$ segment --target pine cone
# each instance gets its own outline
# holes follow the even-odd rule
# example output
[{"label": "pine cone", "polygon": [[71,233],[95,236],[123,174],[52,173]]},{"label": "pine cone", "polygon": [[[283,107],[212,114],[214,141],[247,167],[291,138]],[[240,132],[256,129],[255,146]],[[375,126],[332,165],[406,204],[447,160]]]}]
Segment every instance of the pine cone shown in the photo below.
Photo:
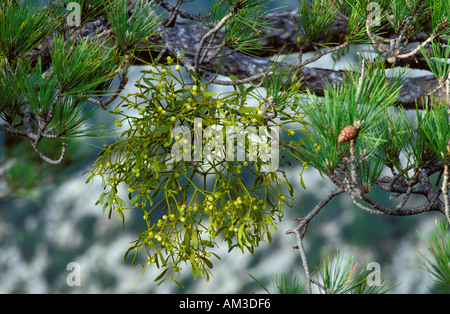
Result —
[{"label": "pine cone", "polygon": [[349,141],[356,138],[359,130],[352,125],[350,125],[343,128],[338,136],[338,137],[337,141],[340,143]]}]

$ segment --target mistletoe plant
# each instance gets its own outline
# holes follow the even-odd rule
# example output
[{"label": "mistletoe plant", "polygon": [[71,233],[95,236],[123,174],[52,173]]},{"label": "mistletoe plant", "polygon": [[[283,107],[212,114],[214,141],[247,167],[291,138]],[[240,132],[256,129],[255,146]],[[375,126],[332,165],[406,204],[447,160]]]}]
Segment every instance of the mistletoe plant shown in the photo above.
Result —
[{"label": "mistletoe plant", "polygon": [[[212,266],[211,255],[220,258],[212,250],[223,239],[231,250],[236,247],[252,253],[262,240],[271,241],[271,234],[283,216],[282,205],[293,199],[293,189],[286,177],[284,156],[278,157],[279,147],[284,142],[280,130],[290,139],[297,133],[286,124],[291,123],[290,115],[294,112],[297,117],[295,121],[301,123],[303,116],[291,103],[301,87],[300,83],[285,84],[289,67],[273,69],[270,79],[264,79],[261,84],[266,92],[262,95],[254,85],[245,86],[232,76],[234,91],[220,94],[209,91],[210,82],[205,82],[197,72],[199,64],[208,62],[226,48],[250,53],[257,47],[254,43],[262,37],[257,30],[266,27],[267,17],[256,14],[265,8],[266,2],[254,1],[232,1],[225,7],[216,3],[213,7],[213,13],[207,23],[213,28],[200,42],[201,46],[211,42],[218,31],[223,27],[227,35],[219,46],[203,46],[193,58],[193,64],[186,63],[184,52],[180,51],[178,55],[166,57],[164,66],[145,71],[135,85],[139,92],[122,97],[122,101],[111,113],[116,115],[116,127],[127,127],[113,144],[105,146],[88,180],[101,175],[105,189],[98,202],[111,214],[115,211],[122,220],[130,210],[141,210],[148,229],[140,233],[126,253],[124,258],[134,251],[133,265],[137,260],[140,251],[148,257],[142,268],[152,265],[163,270],[154,280],[172,280],[179,284],[180,272],[185,264],[191,265],[193,277],[200,275],[209,280]],[[160,62],[161,54],[154,60],[147,62],[132,54],[133,59],[152,66]],[[128,199],[121,199],[118,195],[122,184],[128,187]],[[182,62],[191,80],[187,83],[181,72]],[[303,163],[301,156],[289,152],[292,156]],[[277,116],[284,117],[284,123],[274,120]],[[247,105],[250,99],[256,102],[254,106]]]},{"label": "mistletoe plant", "polygon": [[[267,128],[274,132],[274,126],[296,133],[280,124],[274,124],[270,118],[272,109],[266,108],[266,98],[255,92],[255,88],[238,85],[232,92],[217,94],[207,90],[208,86],[199,81],[194,85],[185,81],[180,72],[179,58],[175,60],[168,56],[166,66],[157,67],[144,71],[142,76],[135,84],[139,91],[126,97],[111,113],[117,116],[116,127],[127,126],[115,143],[104,147],[88,181],[96,176],[102,176],[104,185],[109,191],[103,193],[98,201],[110,215],[115,211],[122,220],[130,210],[141,210],[148,229],[140,233],[124,257],[135,250],[134,264],[141,249],[149,260],[140,266],[154,265],[164,270],[155,280],[171,279],[179,284],[180,271],[185,263],[191,264],[194,278],[198,275],[209,279],[213,263],[210,258],[212,254],[219,258],[212,250],[222,238],[227,243],[230,250],[236,247],[253,253],[258,244],[267,238],[270,242],[272,229],[277,230],[276,224],[283,216],[282,207],[293,195],[293,189],[287,180],[283,162],[280,163],[276,154],[276,168],[270,169],[267,160],[261,153],[281,140],[279,132],[261,134]],[[118,196],[121,184],[128,186],[128,199],[123,200]],[[258,99],[258,103],[253,107],[245,103],[248,98]],[[290,87],[282,96],[295,94],[295,90]],[[260,131],[259,136],[251,131],[256,125]],[[238,136],[235,150],[235,140],[230,131]],[[255,144],[255,150],[244,150]],[[239,160],[239,151],[246,154]],[[267,155],[273,156],[274,151],[268,150]],[[200,155],[196,161],[191,155]],[[239,142],[240,133],[245,140]],[[168,270],[170,275],[163,277]]]}]

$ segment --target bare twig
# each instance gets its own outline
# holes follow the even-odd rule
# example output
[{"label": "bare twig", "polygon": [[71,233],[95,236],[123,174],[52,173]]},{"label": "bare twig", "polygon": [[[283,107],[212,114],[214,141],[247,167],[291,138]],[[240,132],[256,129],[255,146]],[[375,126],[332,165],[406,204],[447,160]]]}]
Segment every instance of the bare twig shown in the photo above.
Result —
[{"label": "bare twig", "polygon": [[310,294],[312,292],[311,287],[311,283],[315,283],[311,278],[311,277],[303,244],[304,231],[302,234],[301,231],[302,229],[306,229],[309,222],[319,213],[321,209],[325,206],[336,196],[344,192],[344,189],[340,188],[336,190],[331,192],[314,207],[305,217],[301,218],[296,218],[299,222],[297,226],[287,231],[286,230],[286,234],[296,234],[297,244],[294,248],[299,250],[302,263],[307,278],[308,286],[308,290]]},{"label": "bare twig", "polygon": [[422,4],[423,0],[421,0],[417,2],[416,1],[414,7],[411,13],[406,20],[400,33],[399,36],[397,36],[394,49],[396,50],[398,49],[400,44],[405,36],[406,32],[410,26],[412,22],[416,16],[417,11],[421,4]]},{"label": "bare twig", "polygon": [[194,59],[194,69],[197,73],[200,65],[200,57],[203,52],[202,50],[205,49],[204,45],[207,39],[215,34],[224,26],[227,21],[235,15],[235,13],[234,12],[230,12],[220,20],[215,26],[215,27],[210,30],[204,35],[200,41],[198,49]]},{"label": "bare twig", "polygon": [[355,189],[357,197],[361,197],[362,193],[362,190],[359,178],[357,174],[355,156],[356,152],[355,151],[355,147],[356,143],[355,139],[351,139],[350,142],[350,171],[352,182],[352,187]]},{"label": "bare twig", "polygon": [[444,173],[442,187],[443,196],[444,198],[445,214],[450,224],[450,206],[448,194],[448,181],[450,173],[448,164],[445,164],[444,167]]},{"label": "bare twig", "polygon": [[359,101],[360,94],[363,80],[365,75],[365,63],[366,61],[363,57],[362,61],[361,70],[361,74],[358,82],[356,94],[355,99],[356,103],[360,102]]},{"label": "bare twig", "polygon": [[60,157],[56,160],[52,160],[52,159],[46,156],[41,152],[37,146],[37,143],[31,139],[29,139],[29,141],[33,149],[41,159],[50,164],[54,164],[55,165],[61,163],[64,158],[66,152],[67,146],[66,142],[65,141],[63,137],[62,142],[62,149]]},{"label": "bare twig", "polygon": [[184,1],[179,1],[175,7],[161,0],[154,0],[155,2],[163,8],[170,12],[172,12],[171,17],[167,20],[172,22],[170,23],[166,23],[165,26],[171,26],[174,21],[172,21],[172,16],[176,17],[178,15],[183,18],[184,18],[195,21],[204,22],[205,18],[198,14],[191,14],[191,13],[179,10],[180,5]]}]

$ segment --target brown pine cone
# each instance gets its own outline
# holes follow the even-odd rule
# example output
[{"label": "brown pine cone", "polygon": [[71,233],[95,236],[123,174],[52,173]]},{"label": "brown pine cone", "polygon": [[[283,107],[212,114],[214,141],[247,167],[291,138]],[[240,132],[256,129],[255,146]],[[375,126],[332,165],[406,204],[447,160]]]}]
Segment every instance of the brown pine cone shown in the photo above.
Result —
[{"label": "brown pine cone", "polygon": [[349,141],[356,138],[359,130],[352,125],[347,125],[349,126],[344,127],[339,134],[338,137],[337,141],[340,143]]}]

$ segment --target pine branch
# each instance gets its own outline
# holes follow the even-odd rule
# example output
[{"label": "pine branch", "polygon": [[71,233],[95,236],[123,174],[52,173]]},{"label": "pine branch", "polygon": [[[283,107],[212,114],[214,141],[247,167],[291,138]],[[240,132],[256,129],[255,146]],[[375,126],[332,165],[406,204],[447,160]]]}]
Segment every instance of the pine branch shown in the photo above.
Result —
[{"label": "pine branch", "polygon": [[[163,36],[159,35],[149,37],[147,41],[141,41],[137,47],[144,48],[151,47],[157,51],[173,51],[178,52],[185,50],[186,56],[184,62],[194,65],[194,60],[188,61],[188,55],[195,56],[201,44],[201,40],[210,30],[201,23],[176,23],[171,27],[161,27]],[[211,79],[207,72],[220,74],[226,76],[233,75],[243,80],[236,83],[248,82],[260,79],[267,70],[274,67],[274,63],[268,60],[246,55],[239,52],[234,52],[221,59],[221,54],[217,54],[217,58],[208,58],[205,63],[199,65],[200,71],[206,78]],[[264,31],[269,36],[259,41],[262,48],[259,52],[261,58],[279,52],[283,47],[285,52],[294,52],[299,51],[298,34],[296,23],[293,18],[297,12],[294,11],[272,14],[272,26]],[[417,100],[420,109],[432,93],[437,100],[445,101],[445,92],[443,88],[439,88],[439,83],[432,74],[405,79],[401,84],[402,88],[396,104],[408,109],[416,109],[415,101]],[[328,81],[332,84],[338,84],[342,81],[344,72],[338,70],[322,69],[304,66],[298,74],[303,77],[305,82],[303,88],[307,88],[321,97]],[[111,32],[111,27],[104,16],[77,30],[77,34],[86,37],[96,37],[103,38],[107,32]],[[413,68],[430,70],[424,58],[417,54],[416,50],[410,49],[405,51],[401,58],[396,60],[396,66],[407,66]],[[42,56],[42,62],[44,66],[49,64],[50,60],[48,49],[52,44],[52,39],[47,38],[45,43],[41,44],[36,51],[30,52],[25,56],[33,62],[38,56]],[[328,36],[322,38],[319,42],[338,42],[346,31],[346,22],[338,21],[332,25]],[[302,42],[302,53],[314,50],[312,43]],[[138,57],[149,62],[148,51],[141,51]],[[219,44],[223,33],[218,31],[212,43]]]}]

